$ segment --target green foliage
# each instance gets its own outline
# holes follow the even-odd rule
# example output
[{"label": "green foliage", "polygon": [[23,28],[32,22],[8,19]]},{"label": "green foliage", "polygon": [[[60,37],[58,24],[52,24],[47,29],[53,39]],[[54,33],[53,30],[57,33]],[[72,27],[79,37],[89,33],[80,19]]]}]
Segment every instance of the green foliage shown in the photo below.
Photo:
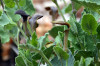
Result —
[{"label": "green foliage", "polygon": [[[74,6],[77,11],[81,6],[85,6],[85,8],[82,14],[82,17],[80,21],[78,23],[75,16],[76,15],[72,15],[71,14],[70,19],[68,22],[70,25],[68,36],[67,35],[68,40],[67,44],[69,45],[66,47],[68,51],[67,53],[64,49],[64,42],[67,42],[64,40],[65,36],[65,32],[64,31],[68,29],[67,26],[55,26],[50,30],[43,36],[39,38],[37,38],[36,32],[33,32],[31,36],[27,36],[29,38],[25,38],[26,42],[27,43],[21,44],[20,45],[19,38],[19,33],[25,34],[25,35],[21,35],[21,38],[23,38],[27,35],[24,32],[24,30],[20,28],[22,28],[22,22],[18,23],[21,17],[22,16],[16,15],[15,14],[16,10],[18,10],[20,9],[25,11],[28,15],[32,16],[35,12],[35,10],[33,6],[32,0],[3,0],[4,7],[3,12],[1,9],[0,14],[0,38],[2,43],[4,43],[8,42],[10,38],[13,38],[13,40],[15,39],[17,45],[17,43],[19,44],[18,47],[19,53],[15,60],[16,62],[16,66],[39,66],[46,63],[49,66],[84,66],[99,65],[99,63],[100,63],[98,59],[100,58],[100,24],[98,23],[97,22],[100,17],[100,15],[98,14],[100,10],[100,1],[98,0],[72,0],[75,4]],[[65,9],[65,11],[66,13],[71,11],[72,10],[72,6],[70,3]],[[49,41],[48,36],[49,35],[51,35],[54,39],[54,41]],[[59,10],[61,10],[60,9],[57,3],[57,0],[52,0],[57,6]],[[61,13],[60,11],[61,15],[64,15]],[[30,26],[30,25],[31,24],[27,25]],[[65,18],[64,20],[66,21]],[[17,42],[16,40],[17,38]]]},{"label": "green foliage", "polygon": [[10,33],[4,29],[4,28],[0,26],[0,34],[1,42],[3,43],[8,42],[10,37],[8,33]]},{"label": "green foliage", "polygon": [[55,52],[58,57],[58,59],[64,59],[64,60],[68,59],[68,55],[67,52],[66,52],[61,48],[56,46],[53,48]]},{"label": "green foliage", "polygon": [[19,0],[19,3],[17,3],[21,6],[25,6],[26,4],[26,0]]},{"label": "green foliage", "polygon": [[[19,56],[16,57],[16,66],[26,66],[22,57]],[[19,60],[21,60],[19,61]],[[21,61],[21,62],[20,62]]]},{"label": "green foliage", "polygon": [[[26,0],[24,2],[26,1],[26,4],[21,7],[19,7],[27,13],[27,14],[32,16],[35,12],[35,10],[32,3],[32,0]],[[21,4],[24,4],[22,1]]]},{"label": "green foliage", "polygon": [[100,24],[97,28],[97,38],[99,38],[100,40]]},{"label": "green foliage", "polygon": [[[9,20],[15,21],[13,22],[18,22],[21,17],[19,15],[15,15],[15,11],[18,9],[16,7],[12,8],[5,7],[6,14],[9,15]],[[10,18],[11,18],[12,19],[10,19]]]},{"label": "green foliage", "polygon": [[86,7],[87,8],[91,9],[99,13],[100,5],[100,1],[98,0],[71,0],[82,5]]},{"label": "green foliage", "polygon": [[90,66],[90,65],[93,60],[92,58],[86,58],[86,59],[82,57],[81,56],[80,62],[78,61],[75,62],[74,66]]},{"label": "green foliage", "polygon": [[64,30],[65,26],[56,26],[52,28],[49,32],[49,33],[53,38],[57,38],[55,37],[57,36],[59,31],[62,32],[64,32],[65,28]]},{"label": "green foliage", "polygon": [[[69,4],[68,6],[64,8],[65,13],[68,13],[72,11],[72,4]],[[82,5],[81,5],[77,3],[76,2],[74,6],[77,11]]]},{"label": "green foliage", "polygon": [[75,59],[71,51],[69,51],[69,56],[67,64],[67,66],[74,66]]},{"label": "green foliage", "polygon": [[11,0],[4,0],[4,4],[5,3],[7,7],[11,8],[15,7],[15,1]]},{"label": "green foliage", "polygon": [[1,16],[0,17],[0,26],[2,26],[6,25],[10,23],[10,21],[7,15],[3,12]]},{"label": "green foliage", "polygon": [[40,49],[45,45],[47,41],[48,34],[47,32],[44,36],[40,37],[38,41],[40,46]]},{"label": "green foliage", "polygon": [[83,16],[81,26],[82,24],[82,29],[89,34],[92,34],[93,35],[97,33],[96,31],[97,27],[97,22],[94,17],[90,14],[85,15]]},{"label": "green foliage", "polygon": [[37,47],[38,41],[37,40],[37,36],[35,32],[34,32],[32,36],[32,40],[30,41],[30,45],[31,44],[36,47]]},{"label": "green foliage", "polygon": [[70,16],[70,20],[67,22],[72,26],[70,28],[73,33],[74,31],[74,34],[77,34],[78,33],[76,23],[75,25],[76,20],[74,16],[74,14],[71,18]]},{"label": "green foliage", "polygon": [[52,65],[55,66],[63,66],[61,65],[66,66],[67,62],[66,64],[67,61],[63,59],[58,59],[56,56],[55,58],[51,60]]}]

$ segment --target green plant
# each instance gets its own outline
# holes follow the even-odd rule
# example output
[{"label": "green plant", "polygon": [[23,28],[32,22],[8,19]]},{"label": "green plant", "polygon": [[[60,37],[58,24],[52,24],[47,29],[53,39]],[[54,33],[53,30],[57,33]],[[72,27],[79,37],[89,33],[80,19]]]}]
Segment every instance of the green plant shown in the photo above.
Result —
[{"label": "green plant", "polygon": [[[3,9],[3,12],[1,9],[0,14],[0,34],[1,42],[3,43],[8,42],[10,38],[13,38],[18,47],[19,53],[17,57],[16,58],[16,66],[40,66],[40,64],[45,64],[45,63],[49,66],[99,66],[100,64],[100,47],[99,49],[100,43],[100,23],[98,22],[97,22],[99,15],[99,11],[100,1],[98,0],[93,1],[93,0],[90,1],[86,0],[72,0],[75,5],[70,5],[65,9],[65,13],[72,11],[74,9],[78,10],[81,5],[85,7],[84,11],[83,11],[81,20],[78,23],[76,20],[76,16],[75,18],[76,13],[75,11],[74,16],[72,12],[71,15],[70,19],[67,23],[65,18],[63,15],[62,11],[61,11],[57,2],[57,0],[52,0],[57,6],[58,10],[63,18],[64,20],[64,24],[63,22],[57,23],[52,23],[55,24],[59,24],[62,26],[55,26],[43,36],[39,38],[37,38],[36,32],[31,32],[31,30],[30,29],[31,37],[26,35],[23,29],[21,28],[23,24],[22,23],[18,24],[20,21],[18,20],[22,17],[18,15],[15,15],[15,12],[20,9],[25,11],[28,14],[32,16],[35,12],[35,10],[32,4],[31,0],[1,0],[1,5]],[[19,35],[20,31],[22,34],[24,38],[25,36],[26,42],[25,44],[19,44]],[[48,39],[48,35],[51,35],[55,40],[56,41],[51,41]],[[29,24],[27,24],[29,30]],[[77,7],[75,6],[79,5],[79,7]],[[17,37],[17,42],[16,40]],[[72,7],[74,8],[71,8]]]}]

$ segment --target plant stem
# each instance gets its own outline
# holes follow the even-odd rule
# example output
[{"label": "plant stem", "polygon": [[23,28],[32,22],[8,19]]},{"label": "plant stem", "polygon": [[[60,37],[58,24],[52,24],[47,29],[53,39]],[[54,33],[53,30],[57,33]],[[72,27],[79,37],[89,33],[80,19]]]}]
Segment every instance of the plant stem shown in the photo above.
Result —
[{"label": "plant stem", "polygon": [[27,22],[27,27],[32,37],[32,31],[28,21]]},{"label": "plant stem", "polygon": [[0,0],[2,8],[4,13],[6,14],[6,11],[4,11],[4,5],[3,0]]},{"label": "plant stem", "polygon": [[17,25],[17,27],[18,27],[20,31],[27,40],[28,38],[24,32],[21,28],[21,27]]},{"label": "plant stem", "polygon": [[68,40],[68,36],[69,30],[65,30],[64,42],[64,50],[68,52],[68,43],[67,45]]},{"label": "plant stem", "polygon": [[50,65],[51,66],[53,65],[50,63],[50,62],[41,50],[40,50],[39,54],[42,56],[46,63]]},{"label": "plant stem", "polygon": [[51,66],[52,66],[52,65],[48,59],[41,50],[39,50],[31,45],[29,44],[23,44],[19,45],[19,47],[27,50],[28,48],[30,51],[34,51],[39,53],[45,61],[45,62]]},{"label": "plant stem", "polygon": [[17,37],[17,42],[19,46],[19,34],[20,30],[18,28]]},{"label": "plant stem", "polygon": [[1,1],[1,5],[3,9],[4,12],[4,5],[2,0],[0,0]]},{"label": "plant stem", "polygon": [[60,13],[64,21],[65,23],[66,21],[66,20],[62,12],[61,11],[61,10],[57,2],[55,3],[58,9],[58,10]]}]

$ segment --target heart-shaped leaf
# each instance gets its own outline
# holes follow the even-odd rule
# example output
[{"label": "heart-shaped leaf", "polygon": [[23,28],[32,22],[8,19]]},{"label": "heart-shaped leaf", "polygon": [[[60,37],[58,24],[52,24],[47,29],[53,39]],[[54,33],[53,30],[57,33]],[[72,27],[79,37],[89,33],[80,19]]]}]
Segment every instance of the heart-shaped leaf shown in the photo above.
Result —
[{"label": "heart-shaped leaf", "polygon": [[94,17],[90,14],[87,14],[83,16],[81,24],[83,30],[89,34],[92,34],[93,35],[97,33],[96,31],[97,27],[97,22]]}]

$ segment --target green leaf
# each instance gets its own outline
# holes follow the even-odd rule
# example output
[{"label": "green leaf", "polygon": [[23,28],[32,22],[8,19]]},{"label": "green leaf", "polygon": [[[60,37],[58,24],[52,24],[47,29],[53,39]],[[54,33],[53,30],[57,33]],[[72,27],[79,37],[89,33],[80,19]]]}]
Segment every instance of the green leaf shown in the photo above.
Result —
[{"label": "green leaf", "polygon": [[[94,51],[95,49],[95,45],[94,40],[96,43],[97,39],[96,41],[96,36],[92,36],[90,35],[84,34],[85,36],[84,41],[85,39],[84,44],[84,45],[87,51]],[[93,38],[94,38],[94,39],[93,40]]]},{"label": "green leaf", "polygon": [[69,54],[68,52],[69,56],[67,66],[74,66],[74,61],[75,61],[74,57],[69,49]]},{"label": "green leaf", "polygon": [[71,31],[75,34],[78,34],[77,27],[75,23],[77,22],[73,14],[71,18],[70,16],[70,20],[67,22],[72,26],[70,27]]},{"label": "green leaf", "polygon": [[85,59],[86,58],[81,57],[80,62],[79,61],[75,61],[75,62],[74,66],[90,66],[90,65],[93,60],[93,59],[89,57]]},{"label": "green leaf", "polygon": [[19,2],[18,2],[20,6],[25,6],[26,4],[26,0],[19,0]]},{"label": "green leaf", "polygon": [[25,56],[28,60],[32,62],[32,56],[30,50],[26,50],[25,55]]},{"label": "green leaf", "polygon": [[0,34],[1,42],[4,43],[8,42],[10,39],[9,32],[4,29],[4,28],[0,26]]},{"label": "green leaf", "polygon": [[75,61],[74,66],[79,66],[79,61]]},{"label": "green leaf", "polygon": [[[43,52],[48,59],[50,58],[53,52],[53,46],[52,46],[48,48],[47,47],[44,51],[43,49]],[[31,57],[35,60],[37,60],[41,59],[41,55],[38,53],[32,56],[34,57]],[[49,51],[49,52],[48,53],[48,51]]]},{"label": "green leaf", "polygon": [[100,40],[100,24],[97,28],[97,38],[99,38]]},{"label": "green leaf", "polygon": [[32,60],[33,66],[38,66],[38,63],[34,60]]},{"label": "green leaf", "polygon": [[23,50],[27,50],[27,49],[31,51],[38,52],[38,49],[33,46],[34,45],[26,44],[21,44],[20,43],[19,48],[25,49]]},{"label": "green leaf", "polygon": [[32,40],[30,42],[33,46],[37,47],[38,42],[36,33],[35,31],[32,35]]},{"label": "green leaf", "polygon": [[67,53],[68,52],[65,52],[62,48],[55,46],[53,49],[56,54],[58,57],[58,59],[62,59],[63,58],[65,60],[67,60],[69,56]]},{"label": "green leaf", "polygon": [[97,27],[97,22],[94,17],[90,14],[86,14],[88,15],[84,15],[82,19],[81,25],[83,30],[89,34],[92,34],[93,35],[97,33],[96,31]]},{"label": "green leaf", "polygon": [[79,66],[89,66],[90,64],[93,60],[93,59],[89,57],[85,59],[86,58],[81,57],[79,64]]},{"label": "green leaf", "polygon": [[79,66],[85,66],[85,60],[82,56],[80,60]]},{"label": "green leaf", "polygon": [[59,31],[58,34],[55,39],[55,42],[57,46],[62,46],[63,45],[64,37],[64,33],[63,33]]},{"label": "green leaf", "polygon": [[85,8],[82,14],[83,15],[88,14],[92,14],[96,20],[97,21],[98,21],[100,17],[99,13],[96,12],[88,8]]},{"label": "green leaf", "polygon": [[100,42],[98,42],[96,46],[98,49],[99,51],[100,49]]},{"label": "green leaf", "polygon": [[89,66],[90,64],[93,60],[94,59],[89,57],[85,59],[85,66]]},{"label": "green leaf", "polygon": [[100,6],[100,0],[71,0],[82,5],[86,7],[87,8],[89,8],[95,11],[99,12]]},{"label": "green leaf", "polygon": [[18,8],[14,7],[16,8],[11,8],[5,7],[6,14],[10,17],[12,21],[17,22],[18,22],[21,17],[20,15],[16,15],[15,12]]},{"label": "green leaf", "polygon": [[62,59],[58,59],[57,55],[56,57],[53,57],[55,58],[51,60],[52,65],[55,66],[66,66],[67,62],[66,60]]},{"label": "green leaf", "polygon": [[5,5],[10,8],[16,7],[15,6],[15,1],[11,0],[4,0]]},{"label": "green leaf", "polygon": [[15,60],[16,64],[16,66],[26,66],[26,63],[25,65],[24,61],[21,56],[17,56]]},{"label": "green leaf", "polygon": [[1,16],[3,11],[1,9],[0,12],[0,16]]},{"label": "green leaf", "polygon": [[40,46],[40,49],[45,45],[47,41],[46,41],[48,37],[48,33],[46,33],[46,34],[38,39],[38,42]]},{"label": "green leaf", "polygon": [[75,56],[75,60],[80,60],[81,56],[83,56],[85,58],[89,57],[93,57],[93,52],[89,51],[79,51]]},{"label": "green leaf", "polygon": [[26,0],[26,5],[20,8],[23,10],[29,15],[32,16],[35,12],[35,8],[33,7],[32,0]]},{"label": "green leaf", "polygon": [[49,33],[53,38],[57,38],[55,37],[57,36],[59,31],[62,32],[64,32],[64,26],[54,26],[49,32]]},{"label": "green leaf", "polygon": [[10,23],[10,21],[6,14],[5,15],[4,11],[0,17],[0,25],[2,26],[6,25]]},{"label": "green leaf", "polygon": [[[50,47],[45,49],[43,52],[48,59],[50,59],[50,58],[53,53],[53,46]],[[48,53],[48,51],[49,51],[49,52]]]},{"label": "green leaf", "polygon": [[29,51],[31,50],[27,50],[27,51],[21,49],[20,51],[19,49],[19,56],[22,57],[23,60],[26,66],[33,66],[32,60],[31,56],[32,56],[30,52]]},{"label": "green leaf", "polygon": [[[70,4],[66,7],[65,8],[65,13],[67,13],[71,11],[72,11],[72,4]],[[74,6],[77,11],[79,8],[81,8],[82,5],[77,3],[75,3]]]}]

